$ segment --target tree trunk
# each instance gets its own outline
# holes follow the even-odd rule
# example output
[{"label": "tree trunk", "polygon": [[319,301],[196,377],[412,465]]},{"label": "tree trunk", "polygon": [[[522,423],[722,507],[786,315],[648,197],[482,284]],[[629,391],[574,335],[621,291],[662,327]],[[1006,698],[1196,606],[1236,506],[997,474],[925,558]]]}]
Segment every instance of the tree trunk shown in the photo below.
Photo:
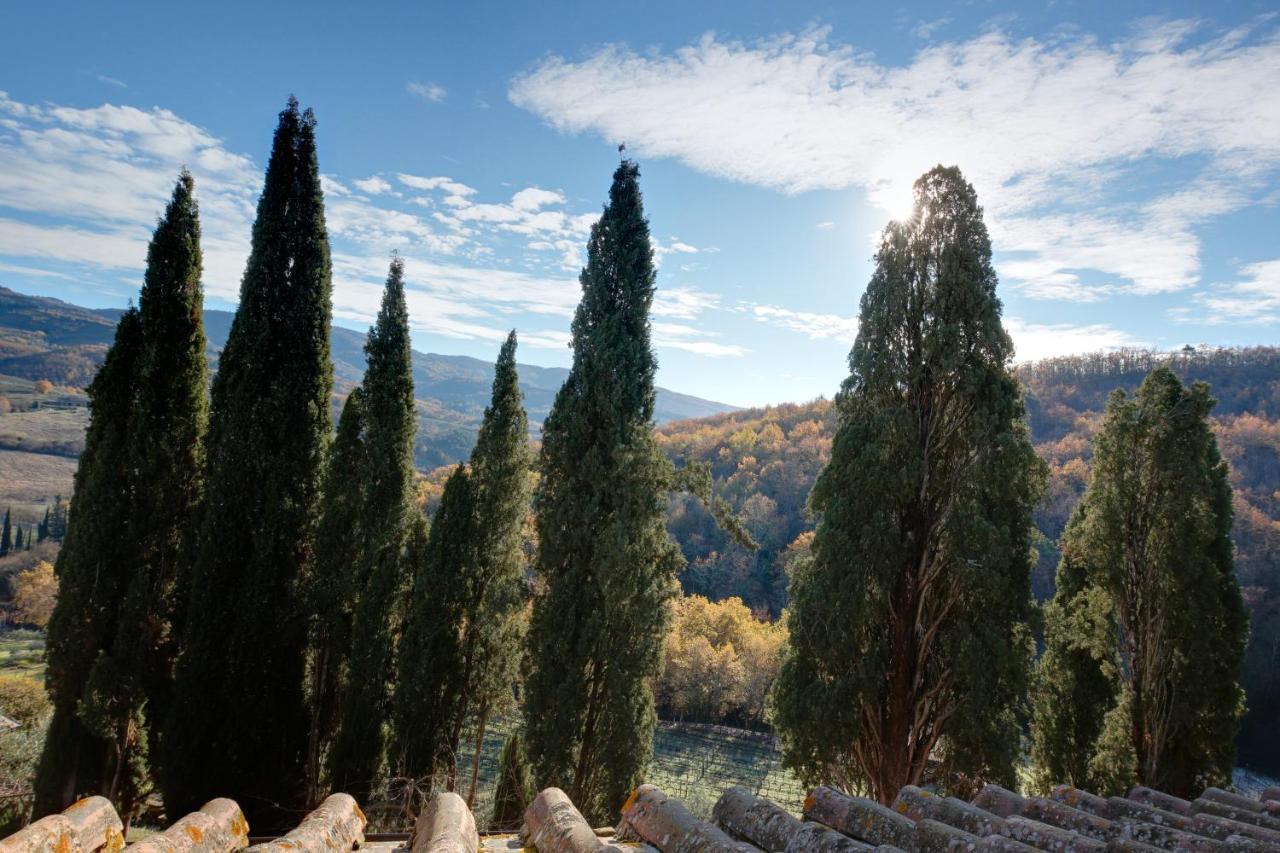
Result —
[{"label": "tree trunk", "polygon": [[468,795],[466,801],[468,808],[473,808],[477,789],[478,775],[485,732],[489,710],[488,702],[484,702],[481,708],[478,721],[474,753],[472,758],[471,777]]}]

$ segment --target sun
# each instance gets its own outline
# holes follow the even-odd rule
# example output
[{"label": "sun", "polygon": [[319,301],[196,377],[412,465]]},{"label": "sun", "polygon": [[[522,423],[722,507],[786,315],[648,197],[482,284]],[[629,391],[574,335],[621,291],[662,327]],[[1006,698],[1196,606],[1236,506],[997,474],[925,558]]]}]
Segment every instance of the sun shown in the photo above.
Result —
[{"label": "sun", "polygon": [[895,177],[882,182],[872,194],[873,203],[887,214],[892,221],[902,222],[908,220],[912,216],[914,209],[914,179],[910,177]]}]

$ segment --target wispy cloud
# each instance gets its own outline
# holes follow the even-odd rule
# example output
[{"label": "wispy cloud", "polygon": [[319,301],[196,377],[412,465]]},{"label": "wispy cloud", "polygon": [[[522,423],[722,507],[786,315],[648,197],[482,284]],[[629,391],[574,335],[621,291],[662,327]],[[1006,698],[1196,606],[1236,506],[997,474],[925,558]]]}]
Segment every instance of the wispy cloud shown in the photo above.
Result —
[{"label": "wispy cloud", "polygon": [[1106,351],[1129,347],[1139,347],[1150,346],[1149,342],[1138,339],[1123,331],[1105,324],[1090,324],[1086,325],[1029,323],[1018,317],[1005,317],[1004,324],[1014,342],[1016,359],[1021,362],[1033,361],[1051,357],[1089,352]]},{"label": "wispy cloud", "polygon": [[362,191],[371,195],[377,195],[391,191],[392,185],[384,179],[378,176],[372,176],[366,179],[354,181],[354,185]]},{"label": "wispy cloud", "polygon": [[798,311],[776,305],[749,303],[741,303],[736,309],[747,313],[758,321],[803,334],[812,339],[824,339],[831,338],[851,344],[856,337],[858,329],[858,318],[828,313],[818,313]]},{"label": "wispy cloud", "polygon": [[[206,294],[225,301],[236,301],[262,176],[261,166],[203,129],[166,110],[107,105],[89,109],[21,103],[0,92],[0,269],[43,278],[94,269],[116,282],[140,276],[151,230],[184,164],[194,172],[201,211]],[[581,293],[576,278],[588,232],[598,213],[571,208],[563,192],[536,186],[521,187],[501,200],[486,200],[480,191],[450,176],[420,176],[398,172],[393,179],[379,175],[353,180],[325,174],[326,218],[333,245],[335,317],[360,325],[376,317],[389,251],[398,250],[406,259],[413,322],[419,330],[460,339],[501,341],[517,315],[523,315],[521,339],[526,346],[562,349],[567,342],[569,321]],[[684,286],[660,291],[656,316],[691,322],[718,305],[709,294]],[[665,327],[658,345],[717,356],[738,353],[740,348],[710,340],[715,335],[692,327]],[[121,302],[137,286],[122,285]]]},{"label": "wispy cloud", "polygon": [[[592,132],[651,156],[675,158],[705,173],[792,193],[857,187],[886,212],[900,210],[915,177],[938,162],[959,164],[981,194],[997,250],[1020,253],[1036,275],[1022,281],[1027,296],[1051,299],[1101,298],[1116,291],[1153,295],[1193,287],[1200,277],[1199,224],[1258,201],[1280,172],[1280,37],[1274,20],[1260,19],[1255,25],[1226,32],[1209,32],[1195,22],[1142,22],[1126,37],[1108,43],[1083,33],[1020,39],[997,27],[972,40],[928,45],[905,65],[889,66],[853,46],[834,43],[823,29],[751,42],[727,41],[710,34],[672,53],[610,45],[580,60],[551,57],[513,81],[508,98],[566,132]],[[1100,273],[1107,284],[1082,287],[1082,270]],[[1159,175],[1142,194],[1138,173]]]},{"label": "wispy cloud", "polygon": [[410,94],[432,103],[438,103],[443,101],[447,95],[446,89],[441,85],[431,82],[424,82],[412,81],[406,84],[406,91]]},{"label": "wispy cloud", "polygon": [[1222,323],[1274,324],[1280,321],[1280,260],[1268,260],[1247,265],[1241,269],[1238,280],[1214,285],[1207,293],[1196,296],[1201,309],[1194,312],[1183,309],[1174,313],[1175,319],[1186,320],[1194,318],[1197,322]]},{"label": "wispy cloud", "polygon": [[101,83],[118,88],[127,89],[128,85],[122,80],[109,76],[101,74],[97,74],[96,79]]}]

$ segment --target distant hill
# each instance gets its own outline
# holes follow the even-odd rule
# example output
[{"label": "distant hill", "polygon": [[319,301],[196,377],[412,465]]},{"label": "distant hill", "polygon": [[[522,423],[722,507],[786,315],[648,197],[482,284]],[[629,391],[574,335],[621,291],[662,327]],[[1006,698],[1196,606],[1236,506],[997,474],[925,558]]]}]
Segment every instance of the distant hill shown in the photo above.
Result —
[{"label": "distant hill", "polygon": [[[0,286],[0,375],[83,388],[92,379],[113,337],[120,309],[90,310],[53,298],[25,295]],[[429,469],[461,460],[469,453],[491,389],[492,364],[479,358],[412,352],[420,426],[414,460],[419,467]],[[536,436],[568,371],[522,363],[519,368],[532,435]],[[335,366],[336,391],[342,397],[363,377],[365,334],[335,325],[332,330],[332,355]],[[736,407],[658,388],[655,416],[658,423],[700,417],[731,411]],[[216,369],[217,358],[229,332],[233,313],[211,309],[204,314],[211,365]]]}]

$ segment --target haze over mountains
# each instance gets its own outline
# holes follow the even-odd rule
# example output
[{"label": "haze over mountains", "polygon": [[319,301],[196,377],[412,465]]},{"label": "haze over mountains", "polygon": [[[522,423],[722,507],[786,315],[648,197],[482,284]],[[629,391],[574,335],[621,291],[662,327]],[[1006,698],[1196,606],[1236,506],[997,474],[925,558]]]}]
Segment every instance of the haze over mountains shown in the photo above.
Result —
[{"label": "haze over mountains", "polygon": [[[52,298],[27,295],[0,286],[0,374],[85,388],[94,375],[111,341],[120,309],[91,310]],[[493,364],[473,357],[415,352],[412,359],[420,423],[414,462],[426,470],[463,459],[469,452],[490,394]],[[536,437],[556,394],[568,373],[567,369],[522,364],[518,367],[532,434]],[[335,373],[335,389],[341,396],[361,380],[364,370],[364,333],[334,325],[331,342]],[[656,422],[662,423],[734,411],[736,407],[661,388],[657,389]],[[233,312],[206,309],[205,324],[211,366],[216,368],[217,356],[229,333]]]}]

